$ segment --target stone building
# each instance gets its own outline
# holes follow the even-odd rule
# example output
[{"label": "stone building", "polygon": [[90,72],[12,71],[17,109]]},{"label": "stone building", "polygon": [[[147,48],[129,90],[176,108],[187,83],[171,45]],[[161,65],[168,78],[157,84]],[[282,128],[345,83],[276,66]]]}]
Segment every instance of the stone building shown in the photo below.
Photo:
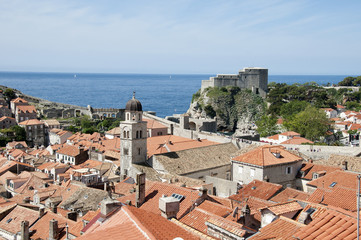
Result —
[{"label": "stone building", "polygon": [[64,144],[67,140],[67,139],[73,135],[73,133],[68,131],[55,128],[49,131],[48,136],[49,143],[50,145],[59,144]]},{"label": "stone building", "polygon": [[6,116],[8,117],[12,117],[12,115],[11,111],[8,107],[7,105],[0,105],[0,117]]},{"label": "stone building", "polygon": [[10,128],[11,127],[15,125],[16,125],[16,123],[15,119],[11,117],[4,116],[0,118],[0,129]]},{"label": "stone building", "polygon": [[302,158],[291,153],[285,150],[285,148],[281,146],[264,145],[239,156],[235,157],[231,160],[232,166],[232,180],[240,183],[241,185],[250,183],[254,180],[267,181],[280,184],[286,187],[291,187],[295,186],[296,175],[302,166]]},{"label": "stone building", "polygon": [[19,126],[23,127],[25,129],[26,133],[26,140],[29,146],[41,146],[45,144],[45,139],[44,124],[38,120],[36,119],[31,119],[29,120],[23,121],[19,123]]},{"label": "stone building", "polygon": [[238,87],[242,89],[247,89],[252,90],[252,92],[259,95],[265,99],[267,91],[268,85],[268,69],[262,68],[252,67],[241,69],[238,74],[217,74],[217,77],[212,77],[208,80],[202,80],[201,92],[208,87],[218,87],[233,86]]},{"label": "stone building", "polygon": [[78,146],[67,145],[57,151],[56,154],[56,161],[61,163],[73,165],[77,165],[87,160],[88,158],[88,153],[82,148]]},{"label": "stone building", "polygon": [[132,163],[145,163],[147,156],[147,122],[142,120],[142,106],[139,100],[135,99],[135,93],[133,93],[133,98],[127,102],[125,110],[125,121],[120,123],[121,140],[120,147],[121,157],[120,161],[121,175],[124,176],[128,176],[132,167]]},{"label": "stone building", "polygon": [[22,105],[20,106],[16,106],[15,118],[18,123],[27,120],[32,119],[36,119],[37,117],[37,112],[35,107],[31,105]]},{"label": "stone building", "polygon": [[17,98],[12,100],[11,99],[10,106],[12,113],[13,114],[15,115],[16,107],[19,106],[29,105],[27,101],[21,98]]}]

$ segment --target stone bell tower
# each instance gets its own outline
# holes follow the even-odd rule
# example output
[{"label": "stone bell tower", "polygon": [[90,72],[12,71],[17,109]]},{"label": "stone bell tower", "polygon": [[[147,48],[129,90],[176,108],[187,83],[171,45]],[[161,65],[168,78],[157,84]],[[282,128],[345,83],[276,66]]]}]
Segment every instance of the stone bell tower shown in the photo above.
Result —
[{"label": "stone bell tower", "polygon": [[135,92],[133,92],[133,98],[127,102],[125,109],[125,121],[120,122],[120,136],[121,140],[120,141],[120,163],[121,175],[122,177],[129,176],[133,163],[144,163],[147,158],[147,122],[142,120],[143,113],[142,108],[140,101],[135,98]]}]

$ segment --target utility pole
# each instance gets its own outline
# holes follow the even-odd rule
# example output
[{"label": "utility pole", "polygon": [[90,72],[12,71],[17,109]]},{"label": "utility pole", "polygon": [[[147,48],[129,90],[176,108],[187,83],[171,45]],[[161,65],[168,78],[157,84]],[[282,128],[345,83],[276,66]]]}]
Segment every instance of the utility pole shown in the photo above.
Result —
[{"label": "utility pole", "polygon": [[357,240],[359,240],[360,230],[360,182],[361,176],[360,173],[357,177],[358,182],[357,187],[358,185],[357,194]]}]

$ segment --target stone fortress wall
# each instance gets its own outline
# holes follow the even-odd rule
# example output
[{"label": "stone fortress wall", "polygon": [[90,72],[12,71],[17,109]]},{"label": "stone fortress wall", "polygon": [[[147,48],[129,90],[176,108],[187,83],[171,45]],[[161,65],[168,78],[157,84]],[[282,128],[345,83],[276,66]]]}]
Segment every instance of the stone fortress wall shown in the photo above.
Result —
[{"label": "stone fortress wall", "polygon": [[201,91],[209,87],[219,87],[232,86],[236,86],[242,89],[248,89],[264,98],[266,97],[268,82],[268,69],[255,67],[248,67],[240,70],[238,74],[219,74],[218,73],[216,77],[212,77],[208,80],[202,80]]}]

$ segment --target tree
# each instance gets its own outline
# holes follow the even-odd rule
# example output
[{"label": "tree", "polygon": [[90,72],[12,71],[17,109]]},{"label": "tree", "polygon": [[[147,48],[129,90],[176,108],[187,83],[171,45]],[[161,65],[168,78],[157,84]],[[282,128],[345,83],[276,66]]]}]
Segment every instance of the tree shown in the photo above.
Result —
[{"label": "tree", "polygon": [[322,137],[326,135],[327,130],[329,129],[330,123],[324,111],[311,106],[308,106],[305,110],[295,115],[293,119],[286,123],[286,127],[290,130],[300,133],[304,137],[313,141],[318,140]]},{"label": "tree", "polygon": [[7,88],[4,93],[4,94],[8,101],[9,101],[15,98],[16,96],[14,90],[10,88]]},{"label": "tree", "polygon": [[301,101],[295,100],[281,106],[281,108],[280,113],[284,120],[291,120],[292,117],[298,113],[303,111],[307,108],[306,107],[310,105],[310,104],[305,101]]},{"label": "tree", "polygon": [[24,128],[17,125],[16,125],[12,127],[11,126],[11,130],[13,130],[15,134],[15,140],[18,141],[25,141],[26,139],[26,132]]},{"label": "tree", "polygon": [[277,133],[278,132],[278,128],[276,124],[277,122],[277,118],[272,116],[263,115],[260,120],[256,121],[257,129],[257,130],[261,137],[265,137],[273,135]]},{"label": "tree", "polygon": [[340,86],[353,86],[353,83],[356,78],[350,76],[345,78],[343,79],[345,80],[343,80],[337,84]]},{"label": "tree", "polygon": [[80,124],[82,129],[91,128],[93,125],[89,117],[90,116],[85,116],[87,115],[83,116],[82,117],[80,121]]}]

